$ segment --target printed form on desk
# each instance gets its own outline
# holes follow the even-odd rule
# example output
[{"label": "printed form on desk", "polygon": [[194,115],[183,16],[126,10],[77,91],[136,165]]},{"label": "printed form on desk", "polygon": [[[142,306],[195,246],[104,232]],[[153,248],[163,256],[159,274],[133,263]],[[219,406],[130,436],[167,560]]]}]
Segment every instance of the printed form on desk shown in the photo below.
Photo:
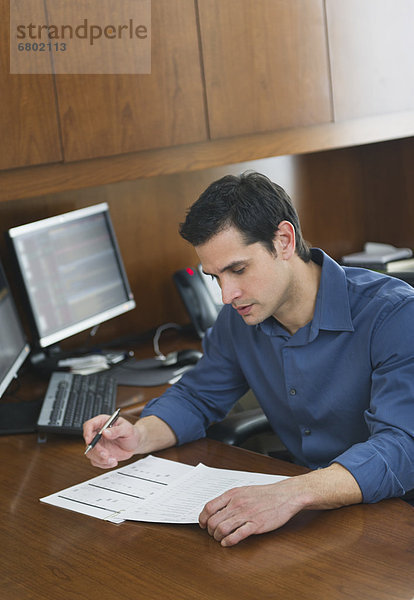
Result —
[{"label": "printed form on desk", "polygon": [[61,491],[40,499],[45,503],[116,523],[120,523],[126,520],[183,524],[198,523],[198,516],[207,502],[234,487],[270,484],[286,479],[286,477],[259,473],[212,468],[200,464],[195,467],[150,455],[131,464],[117,469]]}]

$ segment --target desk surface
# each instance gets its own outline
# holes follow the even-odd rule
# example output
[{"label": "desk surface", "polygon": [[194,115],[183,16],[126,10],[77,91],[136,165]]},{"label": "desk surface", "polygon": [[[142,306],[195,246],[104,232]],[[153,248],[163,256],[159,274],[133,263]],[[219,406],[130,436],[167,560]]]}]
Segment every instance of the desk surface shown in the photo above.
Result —
[{"label": "desk surface", "polygon": [[[376,505],[362,505],[324,512],[305,512],[297,516],[280,530],[249,538],[233,548],[223,548],[196,525],[165,525],[130,522],[116,525],[40,503],[39,498],[100,474],[83,456],[83,442],[79,439],[51,436],[45,444],[38,444],[35,435],[0,437],[2,476],[0,485],[2,558],[0,562],[1,597],[7,600],[105,599],[208,600],[273,598],[340,599],[411,600],[414,596],[414,509],[400,500],[384,501]],[[225,446],[212,440],[201,440],[182,447],[159,452],[159,456],[192,464],[203,462],[207,465],[288,475],[301,473],[301,468],[247,451]]]}]

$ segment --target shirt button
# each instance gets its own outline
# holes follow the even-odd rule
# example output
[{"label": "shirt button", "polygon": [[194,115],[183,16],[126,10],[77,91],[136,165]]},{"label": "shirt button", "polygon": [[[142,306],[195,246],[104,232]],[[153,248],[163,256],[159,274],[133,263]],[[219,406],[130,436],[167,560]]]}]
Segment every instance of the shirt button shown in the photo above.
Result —
[{"label": "shirt button", "polygon": [[296,395],[296,389],[294,388],[290,388],[289,393],[292,396]]},{"label": "shirt button", "polygon": [[304,435],[308,436],[311,435],[311,430],[309,429],[305,429],[304,431]]}]

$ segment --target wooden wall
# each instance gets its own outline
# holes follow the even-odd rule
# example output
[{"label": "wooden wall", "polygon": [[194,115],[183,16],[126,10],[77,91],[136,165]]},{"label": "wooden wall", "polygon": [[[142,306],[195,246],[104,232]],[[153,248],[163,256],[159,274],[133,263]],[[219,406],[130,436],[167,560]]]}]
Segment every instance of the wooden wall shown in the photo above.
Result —
[{"label": "wooden wall", "polygon": [[[137,305],[136,309],[101,326],[97,339],[109,339],[115,336],[144,331],[168,321],[184,323],[188,320],[171,278],[176,269],[196,264],[195,252],[177,233],[178,223],[183,220],[187,209],[209,183],[227,173],[238,173],[248,169],[254,169],[264,173],[283,186],[292,197],[300,215],[304,236],[313,245],[321,247],[338,260],[343,254],[362,249],[363,241],[378,241],[414,247],[414,175],[412,167],[414,155],[414,138],[303,155],[278,157],[201,171],[162,176],[0,203],[0,222],[3,233],[10,227],[104,201],[109,203],[114,226]],[[20,305],[8,249],[1,238],[0,255]]]}]

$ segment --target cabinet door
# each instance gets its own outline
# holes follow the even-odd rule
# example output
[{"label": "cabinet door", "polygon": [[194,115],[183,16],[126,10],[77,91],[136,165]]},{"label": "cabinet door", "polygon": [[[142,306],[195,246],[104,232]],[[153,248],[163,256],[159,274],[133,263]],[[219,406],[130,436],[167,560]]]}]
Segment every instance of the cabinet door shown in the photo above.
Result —
[{"label": "cabinet door", "polygon": [[[65,161],[71,161],[195,142],[207,139],[206,121],[194,0],[152,0],[152,61],[151,74],[121,75],[56,75]],[[50,8],[53,16],[53,2]]]},{"label": "cabinet door", "polygon": [[[0,0],[0,169],[7,169],[24,166],[61,161],[61,154],[53,80],[51,75],[21,74],[10,74],[9,54],[10,50],[10,34],[9,27],[10,19],[9,0]],[[39,5],[39,11],[44,9],[42,0],[32,0]],[[44,59],[50,61],[49,55]],[[13,6],[16,11],[18,6]]]},{"label": "cabinet door", "polygon": [[414,1],[407,0],[327,0],[327,15],[332,74],[335,120],[340,121],[368,116],[414,109],[414,72],[413,68],[414,42],[413,28],[414,24]]},{"label": "cabinet door", "polygon": [[330,87],[323,4],[321,0],[199,0],[200,20],[208,109],[211,137],[216,138],[268,131],[331,121]]}]

